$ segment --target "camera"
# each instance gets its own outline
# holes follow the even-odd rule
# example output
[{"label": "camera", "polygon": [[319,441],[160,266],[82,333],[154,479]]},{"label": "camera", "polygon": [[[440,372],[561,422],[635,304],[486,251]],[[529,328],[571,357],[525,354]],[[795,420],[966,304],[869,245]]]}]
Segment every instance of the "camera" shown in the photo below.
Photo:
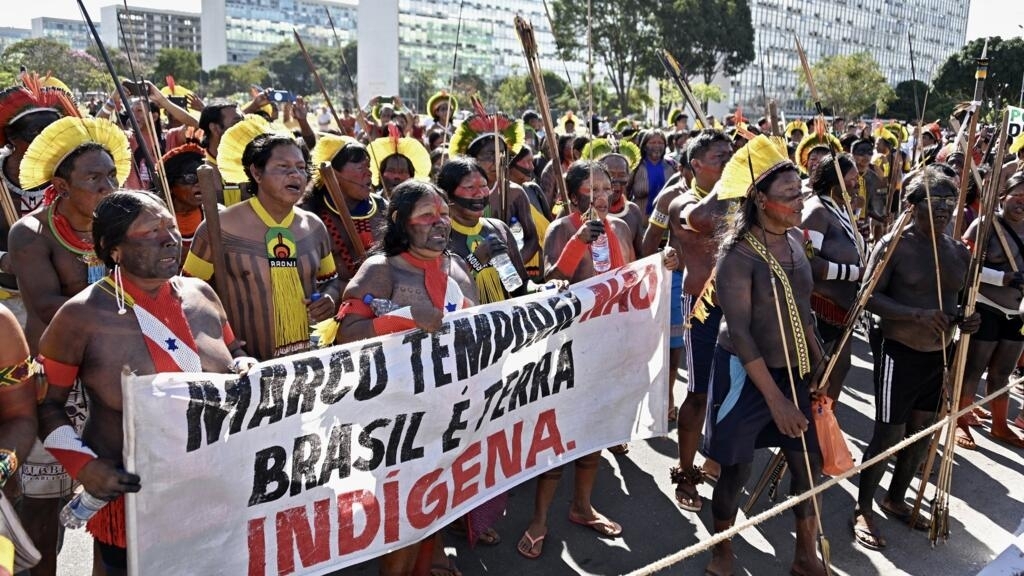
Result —
[{"label": "camera", "polygon": [[122,81],[122,84],[129,96],[144,96],[148,95],[148,91],[144,82],[137,82],[129,80]]},{"label": "camera", "polygon": [[295,102],[295,97],[290,91],[282,90],[271,90],[268,96],[271,101],[276,103]]}]

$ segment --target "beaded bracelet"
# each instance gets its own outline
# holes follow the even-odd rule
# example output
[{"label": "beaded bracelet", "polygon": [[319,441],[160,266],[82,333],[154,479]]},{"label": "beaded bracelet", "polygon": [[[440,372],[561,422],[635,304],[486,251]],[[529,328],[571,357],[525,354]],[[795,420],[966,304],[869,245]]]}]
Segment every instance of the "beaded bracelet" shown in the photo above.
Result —
[{"label": "beaded bracelet", "polygon": [[0,487],[1,489],[13,475],[17,469],[19,464],[17,456],[13,450],[7,449],[0,449]]}]

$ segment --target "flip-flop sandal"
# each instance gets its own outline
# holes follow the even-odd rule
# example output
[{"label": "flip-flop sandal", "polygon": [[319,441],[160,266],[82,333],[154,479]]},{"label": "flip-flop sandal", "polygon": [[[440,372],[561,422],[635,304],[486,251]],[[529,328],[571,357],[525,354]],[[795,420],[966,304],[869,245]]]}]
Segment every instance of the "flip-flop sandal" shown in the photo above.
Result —
[{"label": "flip-flop sandal", "polygon": [[[883,501],[880,507],[887,515],[904,523],[909,525],[910,518],[912,513],[912,508],[908,506],[902,507],[898,507],[889,501]],[[926,531],[930,529],[930,522],[918,513],[912,528],[919,531]]]},{"label": "flip-flop sandal", "polygon": [[433,563],[430,567],[429,571],[432,576],[461,576],[461,572],[451,557],[448,556],[447,563]]},{"label": "flip-flop sandal", "polygon": [[523,536],[517,545],[517,552],[521,555],[529,559],[536,559],[542,554],[543,548],[543,542],[546,537],[546,534],[539,536],[535,538],[530,535],[528,531],[524,531]]},{"label": "flip-flop sandal", "polygon": [[888,545],[875,528],[873,522],[864,517],[865,521],[864,525],[857,525],[857,517],[863,515],[857,515],[851,521],[851,526],[854,536],[856,542],[867,549],[874,550],[882,550]]},{"label": "flip-flop sandal", "polygon": [[982,421],[972,412],[968,412],[963,416],[958,419],[958,425],[963,426],[975,427],[979,427],[983,425]]},{"label": "flip-flop sandal", "polygon": [[623,444],[615,445],[608,448],[609,452],[615,455],[624,455],[628,454],[629,450],[628,444],[624,443]]},{"label": "flip-flop sandal", "polygon": [[975,450],[977,447],[976,443],[968,430],[958,427],[955,432],[955,442],[958,447],[968,450]]},{"label": "flip-flop sandal", "polygon": [[595,511],[595,517],[588,520],[577,517],[570,512],[568,517],[572,523],[592,529],[603,537],[618,537],[622,532],[622,526],[603,515]]},{"label": "flip-flop sandal", "polygon": [[1017,435],[1013,432],[1009,431],[1010,436],[997,435],[994,433],[990,434],[991,438],[997,442],[1015,448],[1024,448],[1024,439]]},{"label": "flip-flop sandal", "polygon": [[992,416],[990,411],[978,406],[973,409],[972,412],[973,415],[980,420],[991,420]]},{"label": "flip-flop sandal", "polygon": [[494,546],[499,544],[502,540],[499,533],[492,528],[487,528],[484,532],[477,536],[476,542],[488,546]]},{"label": "flip-flop sandal", "polygon": [[687,495],[686,493],[681,487],[677,486],[675,493],[676,502],[678,507],[686,511],[697,513],[701,511],[703,502],[702,498],[697,491],[696,487],[689,487],[692,491],[692,495]]},{"label": "flip-flop sandal", "polygon": [[719,478],[719,475],[712,475],[702,467],[700,467],[701,473],[704,480],[711,484],[716,484]]}]

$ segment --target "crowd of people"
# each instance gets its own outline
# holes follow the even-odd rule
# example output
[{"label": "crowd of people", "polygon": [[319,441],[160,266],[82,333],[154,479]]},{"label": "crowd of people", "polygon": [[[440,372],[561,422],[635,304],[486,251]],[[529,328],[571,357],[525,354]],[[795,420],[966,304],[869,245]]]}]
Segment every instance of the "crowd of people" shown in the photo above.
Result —
[{"label": "crowd of people", "polygon": [[[412,113],[398,97],[377,97],[336,117],[303,101],[276,103],[265,90],[245,103],[203,99],[182,88],[142,84],[145,95],[123,102],[116,96],[83,112],[70,91],[56,80],[27,74],[0,94],[0,178],[6,216],[0,235],[0,282],[7,307],[0,311],[0,446],[0,479],[43,558],[31,574],[55,575],[60,539],[59,512],[77,486],[109,504],[88,522],[95,544],[94,574],[127,572],[124,494],[144,490],[147,481],[123,467],[120,372],[244,372],[260,361],[415,328],[436,332],[449,311],[575,283],[659,251],[672,279],[669,355],[667,420],[678,425],[678,465],[670,471],[679,508],[696,513],[705,505],[697,486],[713,481],[713,532],[732,527],[757,448],[778,446],[793,476],[792,495],[809,489],[822,467],[810,406],[812,397],[839,398],[851,363],[851,344],[842,334],[862,318],[852,315],[863,281],[878,276],[864,316],[874,358],[875,424],[865,460],[935,421],[958,333],[972,335],[960,406],[972,405],[984,371],[989,392],[1005,387],[1024,351],[1020,311],[1024,282],[1024,135],[1011,142],[980,129],[972,142],[936,122],[921,128],[877,121],[745,119],[738,113],[692,125],[686,112],[672,110],[664,127],[562,114],[549,135],[537,111],[506,115],[473,98],[466,115],[453,95],[441,92],[429,99],[425,117]],[[600,452],[576,459],[570,520],[614,539],[623,528],[591,503]],[[456,574],[437,535],[380,557],[380,574]],[[1011,417],[1007,394],[961,418],[956,443],[974,449],[973,427],[990,418],[992,438],[1022,449],[1023,414]],[[874,550],[887,546],[873,508],[886,463],[864,469],[852,521],[856,542]],[[561,468],[537,478],[534,513],[515,547],[528,560],[542,556],[548,518]],[[912,519],[905,494],[928,449],[926,439],[899,453],[882,507],[889,517]],[[812,501],[797,505],[793,574],[825,574],[816,550],[818,523]],[[498,496],[455,525],[475,543],[496,544],[505,497]],[[958,314],[972,253],[985,251],[977,313]],[[979,235],[979,198],[991,179],[1001,201],[994,234]],[[715,546],[707,574],[732,574],[734,559],[729,540]],[[984,185],[959,192],[965,163],[980,169]],[[672,392],[677,372],[685,363],[687,388],[681,404]],[[412,310],[406,318],[370,306],[378,299]],[[509,284],[495,264],[506,254],[518,278]],[[1009,163],[992,166],[994,146],[1006,146]],[[828,382],[820,371],[836,356]]]}]

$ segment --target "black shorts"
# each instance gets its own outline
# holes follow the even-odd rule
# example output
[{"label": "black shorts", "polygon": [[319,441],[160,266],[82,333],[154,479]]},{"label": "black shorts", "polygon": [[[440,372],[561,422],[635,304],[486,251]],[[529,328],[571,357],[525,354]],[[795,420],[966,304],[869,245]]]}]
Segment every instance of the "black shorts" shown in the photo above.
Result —
[{"label": "black shorts", "polygon": [[[907,424],[912,411],[936,412],[941,398],[944,370],[942,351],[926,352],[917,351],[894,340],[882,338],[879,366],[874,375],[876,414],[876,422],[887,424]],[[946,358],[951,360],[953,347],[951,345],[946,352]]]},{"label": "black shorts", "polygon": [[845,326],[837,326],[821,318],[817,318],[816,323],[817,329],[824,345],[839,340],[845,330]]},{"label": "black shorts", "polygon": [[1020,333],[1024,323],[1018,314],[1009,315],[998,309],[989,305],[978,302],[975,310],[981,315],[981,325],[978,331],[971,337],[975,340],[990,342],[1005,341],[1024,341],[1024,334]]},{"label": "black shorts", "polygon": [[[723,465],[752,463],[755,449],[770,446],[778,446],[785,450],[803,452],[803,444],[800,438],[792,438],[784,435],[778,430],[764,397],[748,376],[739,358],[720,347],[716,347],[707,418],[705,428],[705,452],[709,458]],[[808,452],[815,454],[820,452],[810,406],[810,394],[806,380],[800,377],[795,367],[792,374],[795,380],[799,408],[808,420],[808,429],[804,434]],[[792,398],[790,383],[786,368],[768,368],[782,394],[791,402]]]}]

